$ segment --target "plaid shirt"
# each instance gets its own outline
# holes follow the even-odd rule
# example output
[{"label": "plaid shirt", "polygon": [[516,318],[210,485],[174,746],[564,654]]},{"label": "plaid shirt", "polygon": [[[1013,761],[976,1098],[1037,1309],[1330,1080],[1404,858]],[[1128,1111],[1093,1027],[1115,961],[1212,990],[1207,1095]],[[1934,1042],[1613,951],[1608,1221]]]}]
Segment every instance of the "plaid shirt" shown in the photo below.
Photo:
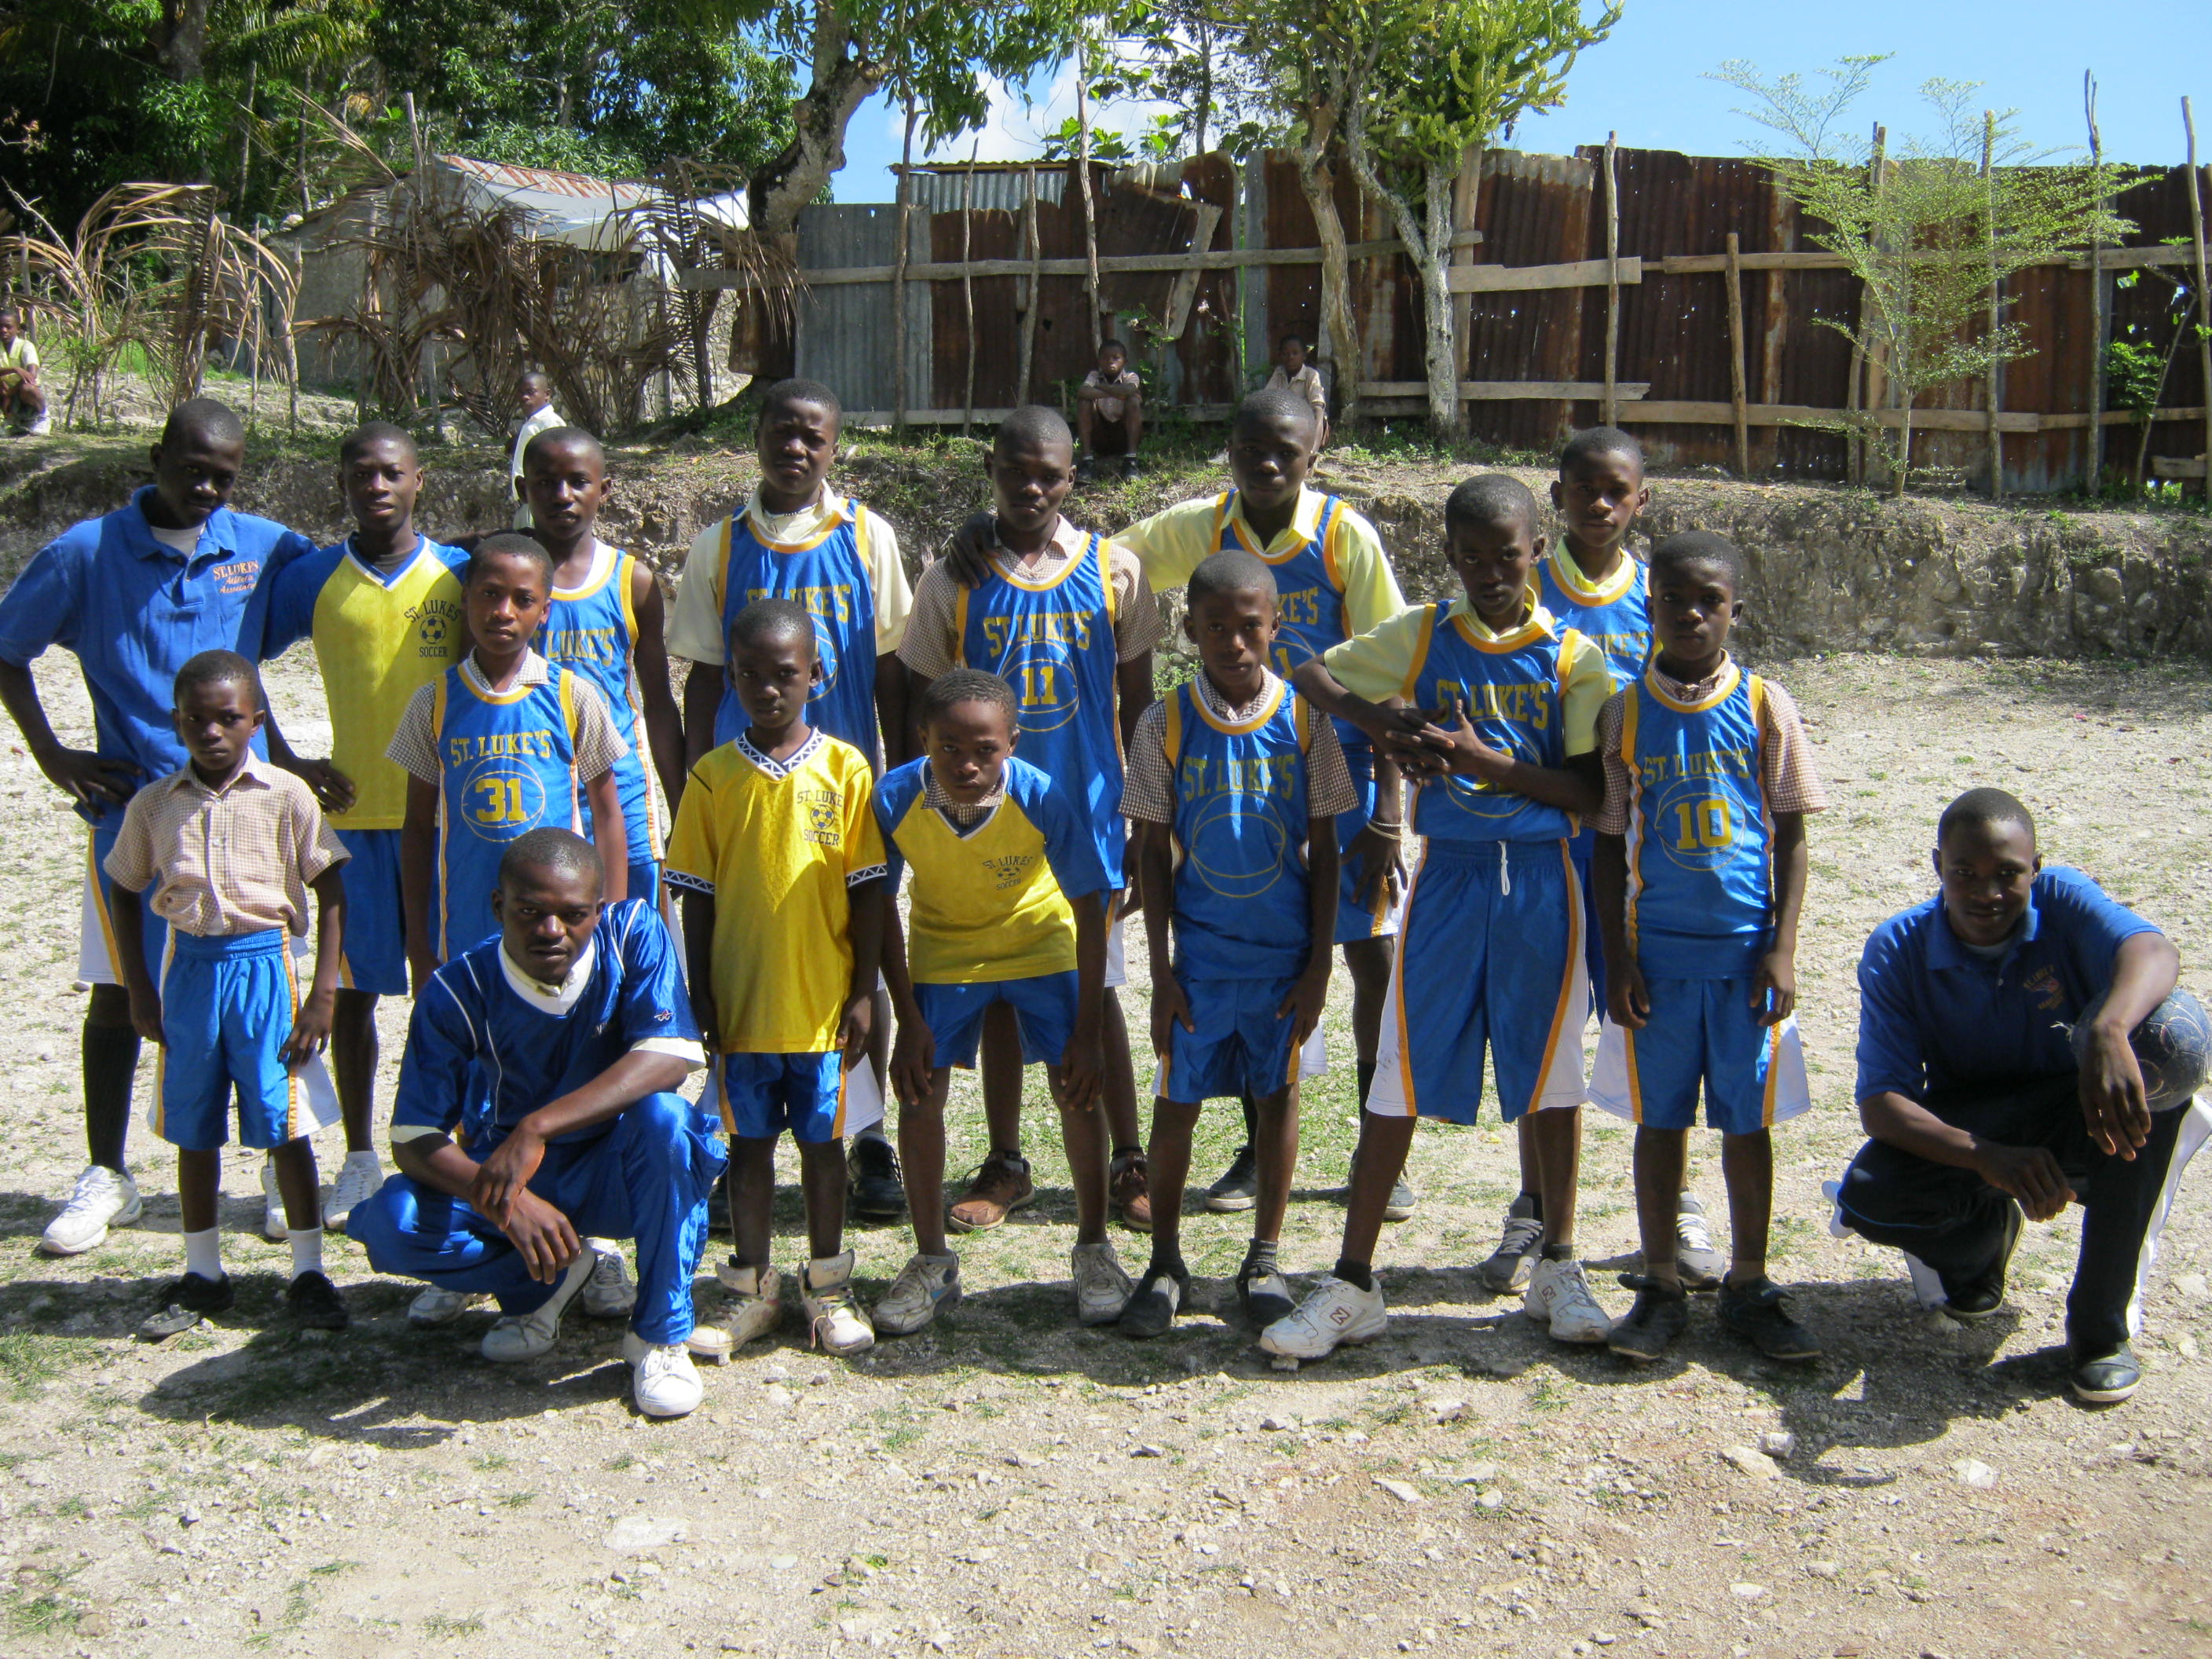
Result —
[{"label": "plaid shirt", "polygon": [[924,769],[924,789],[922,799],[925,806],[941,813],[952,822],[964,829],[979,822],[994,810],[1006,798],[1002,773],[1000,786],[974,803],[956,802],[941,787],[933,766],[926,764]]},{"label": "plaid shirt", "polygon": [[[1800,712],[1790,696],[1772,680],[1764,682],[1770,716],[1768,739],[1761,747],[1762,781],[1771,811],[1779,813],[1816,812],[1829,805],[1824,787],[1814,769]],[[1601,834],[1624,836],[1628,827],[1629,769],[1620,754],[1625,719],[1625,693],[1617,693],[1600,709],[1595,726],[1596,746],[1604,763],[1605,801],[1590,824]],[[1675,681],[1652,664],[1647,671],[1662,690],[1680,702],[1697,702],[1711,695],[1729,666],[1726,658],[1712,677],[1694,684]]]},{"label": "plaid shirt", "polygon": [[105,860],[104,870],[118,885],[137,893],[155,886],[152,909],[173,927],[198,937],[237,935],[281,928],[302,938],[307,933],[308,885],[349,856],[304,781],[250,756],[240,772],[218,791],[203,783],[191,765],[140,790],[130,801],[118,840]]},{"label": "plaid shirt", "polygon": [[[1175,786],[1165,749],[1166,706],[1164,701],[1149,706],[1139,718],[1127,757],[1121,814],[1135,821],[1172,825],[1175,816]],[[1316,714],[1308,754],[1308,817],[1335,817],[1359,805],[1333,722]],[[1265,670],[1260,696],[1240,708],[1228,708],[1202,671],[1191,683],[1209,713],[1226,723],[1242,723],[1255,715],[1281,681]],[[1285,696],[1295,696],[1284,685]]]}]

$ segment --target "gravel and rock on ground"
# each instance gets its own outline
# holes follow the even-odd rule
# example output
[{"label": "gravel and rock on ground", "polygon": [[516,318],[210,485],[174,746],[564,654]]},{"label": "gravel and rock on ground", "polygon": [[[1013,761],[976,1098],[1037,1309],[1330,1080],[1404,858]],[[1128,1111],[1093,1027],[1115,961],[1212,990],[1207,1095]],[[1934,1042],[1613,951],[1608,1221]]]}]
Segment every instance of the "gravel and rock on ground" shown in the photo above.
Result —
[{"label": "gravel and rock on ground", "polygon": [[[1285,1375],[1255,1350],[1228,1285],[1245,1237],[1240,1218],[1194,1214],[1185,1225],[1196,1311],[1150,1346],[1073,1327],[1066,1273],[1073,1211],[1034,1073],[1030,1123],[1042,1197],[998,1232],[960,1241],[969,1299],[932,1332],[842,1363],[807,1350],[797,1320],[707,1377],[706,1407],[685,1422],[647,1423],[629,1406],[617,1327],[575,1317],[547,1362],[495,1369],[474,1352],[488,1313],[430,1334],[405,1324],[410,1286],[374,1276],[349,1242],[329,1251],[356,1324],[337,1337],[285,1328],[283,1248],[259,1242],[256,1159],[226,1158],[226,1251],[242,1288],[236,1312],[158,1348],[131,1335],[179,1254],[171,1160],[140,1123],[132,1138],[149,1215],[88,1256],[58,1262],[31,1248],[81,1161],[75,969],[82,831],[16,747],[0,757],[9,823],[0,878],[18,921],[0,981],[15,994],[0,1048],[14,1105],[0,1243],[0,1654],[1573,1654],[1972,1656],[2212,1653],[2203,1446],[2212,1382],[2198,1349],[2212,1258],[2204,1172],[2181,1194],[2145,1311],[2143,1391],[2106,1412],[2072,1404],[2063,1382],[2063,1300],[2079,1224],[2029,1230],[2006,1314],[1969,1334],[1914,1309],[1896,1255],[1829,1235],[1822,1192],[1859,1142],[1850,1097],[1856,954],[1873,924],[1932,889],[1926,854],[1939,806],[1969,781],[2007,782],[2039,812],[2049,856],[2082,866],[2176,937],[2191,988],[2210,996],[2202,833],[2212,674],[2197,666],[1832,655],[1758,658],[1806,708],[1834,807],[1816,822],[1800,982],[1816,1109],[1779,1132],[1773,1267],[1829,1350],[1812,1366],[1770,1364],[1720,1335],[1704,1297],[1688,1336],[1656,1368],[1555,1345],[1474,1276],[1516,1185],[1511,1142],[1496,1124],[1422,1131],[1410,1170],[1423,1203],[1383,1237],[1380,1277],[1395,1316],[1386,1340]],[[1329,1006],[1333,1069],[1310,1091],[1285,1261],[1303,1275],[1334,1260],[1355,1106],[1345,981]],[[1606,1302],[1636,1249],[1625,1131],[1590,1115],[1580,1242]],[[271,696],[305,747],[328,728],[305,652],[271,670]],[[88,708],[72,672],[49,659],[40,681],[65,734],[88,738]],[[890,1228],[852,1232],[869,1294],[897,1271],[909,1241]],[[963,1079],[951,1109],[954,1180],[985,1150],[979,1097]],[[1239,1129],[1225,1103],[1202,1122],[1194,1189],[1225,1164]],[[776,1216],[781,1266],[804,1251],[796,1191],[786,1184]],[[1705,1141],[1692,1176],[1725,1236],[1717,1151]],[[405,1008],[386,1002],[380,1101],[389,1102]],[[1133,936],[1132,1029],[1146,1030],[1142,943]]]}]

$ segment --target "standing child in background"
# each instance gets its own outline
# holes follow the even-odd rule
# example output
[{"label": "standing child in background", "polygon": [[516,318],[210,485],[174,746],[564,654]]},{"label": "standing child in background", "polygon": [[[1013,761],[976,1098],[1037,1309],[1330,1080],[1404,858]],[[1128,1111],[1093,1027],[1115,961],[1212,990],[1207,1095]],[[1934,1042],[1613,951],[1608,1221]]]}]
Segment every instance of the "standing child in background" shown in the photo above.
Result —
[{"label": "standing child in background", "polygon": [[1135,478],[1140,471],[1138,455],[1143,428],[1142,386],[1139,376],[1127,368],[1126,348],[1120,341],[1109,339],[1099,347],[1096,366],[1076,389],[1078,431],[1083,451],[1077,470],[1078,482],[1091,483],[1096,477],[1096,461],[1103,455],[1119,455],[1123,478]]},{"label": "standing child in background", "polygon": [[781,1319],[781,1279],[771,1261],[775,1143],[787,1128],[799,1147],[811,1256],[799,1279],[812,1344],[841,1356],[870,1348],[875,1334],[850,1289],[854,1256],[841,1244],[847,1174],[843,1137],[881,1119],[884,1103],[866,1055],[882,953],[888,874],[866,757],[805,723],[807,699],[820,674],[810,616],[791,601],[769,598],[749,605],[732,623],[726,647],[727,678],[750,719],[747,729],[702,759],[683,798],[670,850],[669,881],[682,895],[691,998],[712,1056],[730,1149],[729,1198],[734,1252],[719,1276],[728,1293],[724,1307],[694,1328],[691,1352],[724,1358]]},{"label": "standing child in background", "polygon": [[22,332],[22,314],[13,307],[0,308],[0,425],[27,435],[44,435],[51,430],[48,407],[40,380],[40,362],[35,343]]},{"label": "standing child in background", "polygon": [[356,528],[343,542],[286,563],[260,586],[240,635],[242,651],[261,663],[279,656],[303,638],[312,640],[332,733],[328,759],[299,757],[271,717],[266,732],[273,763],[307,781],[349,854],[341,868],[349,916],[329,1048],[348,1149],[323,1212],[326,1226],[342,1231],[353,1208],[381,1185],[385,1173],[374,1141],[374,1087],[379,1053],[375,1012],[380,996],[408,994],[400,847],[409,775],[386,756],[403,711],[417,690],[437,680],[467,647],[456,550],[431,542],[416,529],[413,516],[423,476],[414,441],[401,428],[375,422],[350,433],[339,448],[338,480]]},{"label": "standing child in background", "polygon": [[1795,949],[1807,875],[1804,815],[1826,805],[1794,703],[1779,686],[1738,669],[1725,647],[1741,607],[1741,555],[1720,536],[1692,531],[1662,541],[1650,556],[1650,621],[1657,653],[1647,671],[1606,703],[1596,726],[1607,791],[1596,823],[1598,901],[1610,990],[1592,1084],[1595,1102],[1637,1125],[1633,1172],[1644,1261],[1634,1308],[1609,1336],[1612,1351],[1641,1361],[1656,1361],[1687,1323],[1689,1278],[1676,1263],[1678,1206],[1702,1082],[1708,1125],[1721,1131],[1734,1256],[1719,1300],[1720,1323],[1773,1359],[1815,1358],[1820,1345],[1790,1314],[1788,1295],[1765,1276],[1773,1181],[1771,1126],[1810,1107],[1809,1086],[1796,1021]]},{"label": "standing child in background", "polygon": [[1011,1003],[1019,1024],[1025,1062],[1044,1062],[1060,1118],[1078,1218],[1072,1267],[1078,1316],[1084,1324],[1111,1323],[1122,1313],[1132,1287],[1107,1235],[1107,1158],[1099,1105],[1100,1030],[1109,883],[1084,814],[1042,772],[1012,756],[1019,732],[1014,692],[1002,679],[970,669],[954,669],[933,680],[920,707],[926,755],[885,776],[873,801],[890,866],[890,916],[901,870],[913,868],[910,923],[903,947],[891,925],[884,963],[900,1021],[891,1069],[917,1250],[874,1310],[878,1333],[910,1334],[960,1299],[959,1262],[946,1243],[943,1194],[945,1106],[952,1066],[973,1066],[981,1024],[993,1005]]},{"label": "standing child in background", "polygon": [[1318,369],[1309,362],[1307,343],[1300,334],[1285,332],[1279,343],[1276,362],[1263,390],[1287,390],[1306,398],[1313,410],[1317,436],[1315,447],[1317,452],[1326,447],[1330,435],[1327,390]]},{"label": "standing child in background", "polygon": [[[1422,605],[1305,665],[1293,683],[1322,709],[1358,723],[1378,746],[1398,749],[1419,779],[1414,823],[1424,845],[1391,983],[1375,1087],[1362,1119],[1342,1255],[1333,1273],[1261,1340],[1268,1352],[1308,1359],[1382,1334],[1388,1319],[1371,1262],[1389,1188],[1405,1157],[1417,1114],[1471,1125],[1479,1109],[1486,1047],[1496,1077],[1500,1113],[1510,1124],[1533,1112],[1546,1238],[1523,1305],[1559,1341],[1603,1343],[1610,1329],[1572,1247],[1581,1105],[1585,1095],[1579,1032],[1589,1012],[1583,904],[1567,846],[1581,816],[1595,811],[1603,797],[1594,722],[1613,685],[1596,647],[1571,629],[1559,629],[1530,597],[1530,581],[1544,549],[1534,496],[1513,477],[1492,474],[1462,483],[1445,504],[1447,550],[1465,595],[1450,605]],[[1403,696],[1411,708],[1383,708],[1389,696]]]},{"label": "standing child in background", "polygon": [[[1549,496],[1563,526],[1559,543],[1540,562],[1534,596],[1560,627],[1573,628],[1599,647],[1617,688],[1639,678],[1650,653],[1645,567],[1626,547],[1632,525],[1649,502],[1640,444],[1618,428],[1600,427],[1577,433],[1563,450]],[[1488,1287],[1500,1294],[1525,1288],[1543,1237],[1535,1153],[1529,1141],[1536,1120],[1524,1116],[1516,1130],[1520,1189],[1505,1213],[1500,1243],[1478,1270]],[[1585,947],[1594,1010],[1601,1020],[1607,1006],[1605,963],[1591,873],[1596,833],[1587,823],[1570,843],[1586,904]],[[1686,1193],[1681,1200],[1678,1258],[1686,1281],[1700,1289],[1717,1282],[1718,1262],[1698,1200]]]},{"label": "standing child in background", "polygon": [[526,532],[533,528],[532,511],[524,495],[524,461],[530,442],[541,433],[564,426],[566,422],[552,404],[552,387],[549,377],[533,370],[522,375],[518,383],[518,404],[521,416],[509,462],[510,492],[515,501],[511,527]]},{"label": "standing child in background", "polygon": [[652,568],[597,538],[597,517],[612,489],[599,441],[580,428],[560,426],[538,434],[524,454],[524,492],[536,526],[534,534],[553,559],[551,599],[537,644],[547,661],[580,674],[600,692],[629,747],[615,770],[629,845],[627,895],[658,905],[662,851],[672,801],[681,797],[685,750],[663,641],[663,600]]},{"label": "standing child in background", "polygon": [[[1074,482],[1072,434],[1057,411],[1035,404],[1015,410],[1000,428],[986,465],[996,504],[985,580],[964,589],[942,561],[922,573],[900,654],[921,695],[936,678],[958,665],[995,674],[1016,687],[1024,760],[1042,770],[1084,811],[1115,896],[1127,885],[1121,805],[1124,747],[1153,696],[1152,651],[1164,629],[1140,562],[1125,550],[1073,527],[1061,514]],[[1020,1044],[1011,1004],[1000,1003],[986,1018],[980,1054],[991,1146],[950,1219],[957,1231],[988,1231],[1031,1199],[1035,1184],[1019,1139],[1022,1078]],[[1117,988],[1127,981],[1121,921],[1114,917],[1109,939],[1103,1030],[1106,1068],[1103,1102],[1112,1146],[1109,1206],[1136,1231],[1149,1231],[1152,1219],[1127,1034]]]},{"label": "standing child in background", "polygon": [[[1139,720],[1122,810],[1136,824],[1153,985],[1152,1035],[1159,1062],[1151,1149],[1162,1192],[1180,1197],[1188,1170],[1192,1134],[1206,1099],[1230,1094],[1255,1101],[1257,1194],[1252,1241],[1235,1282],[1247,1315],[1263,1328],[1293,1310],[1277,1255],[1298,1141],[1298,1079],[1320,1068],[1301,1060],[1326,1000],[1338,890],[1335,817],[1357,804],[1332,721],[1316,717],[1267,666],[1279,618],[1273,574],[1262,561],[1242,551],[1213,554],[1191,574],[1184,628],[1201,657],[1201,672]],[[1151,1262],[1120,1322],[1125,1334],[1145,1338],[1164,1334],[1188,1297],[1188,1276],[1179,1249],[1181,1203],[1170,1200],[1157,1212]]]},{"label": "standing child in background", "polygon": [[[686,765],[695,767],[709,750],[732,738],[747,723],[724,673],[726,631],[738,613],[761,597],[785,598],[799,604],[815,621],[822,679],[809,702],[808,724],[854,747],[879,769],[904,761],[907,750],[907,672],[896,656],[908,622],[912,597],[894,529],[880,515],[827,489],[841,436],[842,407],[834,392],[815,381],[787,379],[766,388],[755,430],[761,481],[742,511],[702,532],[689,547],[668,637],[668,649],[691,664],[683,695]],[[848,1199],[855,1218],[897,1219],[907,1209],[896,1155],[878,1126],[853,1138]],[[890,1021],[889,998],[879,990],[870,1057],[881,1083]]]},{"label": "standing child in background", "polygon": [[404,712],[387,754],[411,775],[403,835],[402,871],[408,954],[417,994],[437,968],[498,930],[491,903],[507,845],[539,826],[583,832],[587,815],[605,869],[602,902],[617,904],[625,896],[627,842],[612,768],[628,747],[596,690],[580,676],[548,664],[531,647],[550,604],[551,558],[539,543],[519,534],[501,532],[477,545],[464,573],[462,591],[473,648],[439,680],[417,690]]},{"label": "standing child in background", "polygon": [[[117,890],[112,920],[134,1025],[142,1038],[162,1045],[151,1118],[155,1133],[177,1147],[185,1271],[139,1332],[149,1340],[169,1337],[232,1305],[234,1289],[222,1263],[218,1217],[222,1156],[234,1094],[241,1144],[269,1150],[283,1191],[293,1265],[285,1304],[302,1325],[336,1331],[349,1323],[344,1303],[322,1269],[322,1224],[311,1133],[336,1119],[337,1106],[319,1056],[330,1037],[347,908],[337,868],[347,855],[304,782],[255,757],[251,745],[264,713],[254,665],[236,653],[210,650],[188,659],[175,680],[173,725],[191,760],[134,795],[105,866]],[[152,886],[151,907],[170,925],[169,949],[158,988],[146,966],[138,894]],[[302,1000],[290,941],[306,936],[309,888],[319,913],[313,986]]]}]

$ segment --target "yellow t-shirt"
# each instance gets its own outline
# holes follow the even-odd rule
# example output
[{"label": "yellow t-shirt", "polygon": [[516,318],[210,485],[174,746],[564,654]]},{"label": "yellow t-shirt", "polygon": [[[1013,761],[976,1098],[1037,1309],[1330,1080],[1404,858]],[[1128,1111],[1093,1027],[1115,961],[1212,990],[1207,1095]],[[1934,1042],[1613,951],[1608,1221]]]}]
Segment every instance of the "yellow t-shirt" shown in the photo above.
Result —
[{"label": "yellow t-shirt", "polygon": [[867,758],[849,745],[817,732],[787,762],[776,763],[740,737],[712,750],[694,768],[681,801],[666,853],[665,877],[673,889],[708,894],[716,900],[711,981],[720,1031],[705,1034],[710,1045],[725,1053],[822,1054],[833,1050],[853,975],[849,895],[852,887],[887,874],[884,844],[872,810],[872,773]]},{"label": "yellow t-shirt", "polygon": [[[1197,565],[1223,548],[1218,496],[1187,500],[1115,534],[1114,540],[1141,558],[1152,586],[1157,590],[1184,586]],[[1362,514],[1340,505],[1331,530],[1330,562],[1343,587],[1346,627],[1353,635],[1367,632],[1407,608],[1376,531]],[[1286,558],[1318,536],[1327,497],[1302,487],[1291,524],[1264,546],[1244,517],[1240,497],[1231,497],[1227,523],[1246,549],[1273,562]]]}]

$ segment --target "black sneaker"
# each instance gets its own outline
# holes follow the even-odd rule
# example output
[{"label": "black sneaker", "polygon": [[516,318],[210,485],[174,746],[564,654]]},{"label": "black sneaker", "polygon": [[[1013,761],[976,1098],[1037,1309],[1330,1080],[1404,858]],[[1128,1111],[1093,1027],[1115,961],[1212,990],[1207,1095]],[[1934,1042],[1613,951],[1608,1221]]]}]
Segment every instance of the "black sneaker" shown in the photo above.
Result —
[{"label": "black sneaker", "polygon": [[345,1330],[350,1320],[348,1310],[335,1285],[320,1271],[309,1271],[298,1275],[289,1284],[285,1295],[286,1308],[296,1322],[304,1328],[335,1331]]},{"label": "black sneaker", "polygon": [[139,1325],[137,1334],[143,1340],[159,1341],[194,1328],[210,1315],[228,1310],[235,1299],[232,1279],[227,1274],[215,1280],[197,1273],[189,1273],[162,1289],[162,1308]]},{"label": "black sneaker", "polygon": [[1723,1328],[1753,1345],[1765,1358],[1795,1361],[1818,1358],[1822,1352],[1818,1340],[1793,1317],[1789,1293],[1764,1277],[1741,1285],[1723,1284],[1718,1296],[1717,1316]]},{"label": "black sneaker", "polygon": [[1247,1316],[1257,1328],[1263,1329],[1296,1311],[1296,1304],[1286,1279],[1278,1265],[1261,1266],[1248,1257],[1240,1267],[1235,1284],[1239,1300]]},{"label": "black sneaker", "polygon": [[1686,1329],[1689,1317],[1688,1294],[1678,1286],[1670,1290],[1640,1274],[1622,1273],[1620,1281],[1638,1292],[1632,1311],[1614,1325],[1606,1341],[1611,1352],[1646,1364],[1661,1359],[1674,1340]]},{"label": "black sneaker", "polygon": [[2100,1405],[2116,1403],[2130,1397],[2141,1384],[2141,1367],[2129,1344],[2124,1341],[2108,1352],[2086,1358],[2069,1348],[2069,1384],[2075,1395],[2085,1402]]},{"label": "black sneaker", "polygon": [[2004,1305],[2009,1261],[2023,1231],[2024,1216],[2016,1201],[2005,1200],[2005,1229],[2002,1244],[1995,1265],[1984,1273],[1954,1286],[1947,1277],[1942,1280],[1946,1300],[1942,1311],[1958,1322],[1972,1323],[1990,1317]]},{"label": "black sneaker", "polygon": [[848,1152],[848,1210],[854,1220],[896,1221],[906,1216],[908,1206],[896,1152],[886,1139],[872,1135],[855,1136]]},{"label": "black sneaker", "polygon": [[1217,1212],[1238,1212],[1251,1210],[1256,1204],[1256,1157],[1250,1146],[1239,1146],[1228,1170],[1207,1189],[1205,1198],[1206,1209]]},{"label": "black sneaker", "polygon": [[1087,483],[1093,482],[1096,477],[1096,462],[1091,456],[1086,455],[1078,459],[1076,469],[1076,483]]},{"label": "black sneaker", "polygon": [[1127,455],[1122,458],[1121,467],[1121,477],[1126,480],[1133,480],[1140,476],[1140,463],[1135,455]]},{"label": "black sneaker", "polygon": [[1141,1340],[1157,1337],[1170,1330],[1175,1316],[1188,1298],[1188,1273],[1148,1267],[1118,1319],[1118,1328],[1123,1334]]}]

